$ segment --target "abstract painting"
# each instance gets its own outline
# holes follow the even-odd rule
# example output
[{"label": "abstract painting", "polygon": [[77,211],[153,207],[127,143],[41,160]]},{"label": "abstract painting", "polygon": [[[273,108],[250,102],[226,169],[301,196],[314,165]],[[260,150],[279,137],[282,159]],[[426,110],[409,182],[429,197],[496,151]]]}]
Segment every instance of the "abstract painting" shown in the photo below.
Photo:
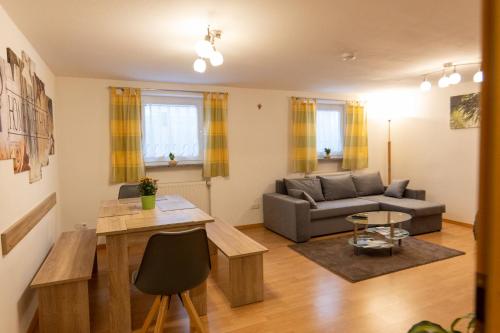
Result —
[{"label": "abstract painting", "polygon": [[479,127],[480,119],[480,106],[479,102],[480,98],[480,93],[472,93],[464,95],[456,96],[452,96],[450,100],[450,125],[451,129],[459,129],[472,128]]},{"label": "abstract painting", "polygon": [[29,172],[29,179],[30,183],[40,180],[42,176],[42,167],[49,164],[49,155],[54,155],[54,128],[52,100],[46,96],[44,83],[40,80],[35,71],[35,65],[24,51],[18,56],[11,49],[7,48],[7,62],[0,57],[0,160],[13,160],[14,173]]}]

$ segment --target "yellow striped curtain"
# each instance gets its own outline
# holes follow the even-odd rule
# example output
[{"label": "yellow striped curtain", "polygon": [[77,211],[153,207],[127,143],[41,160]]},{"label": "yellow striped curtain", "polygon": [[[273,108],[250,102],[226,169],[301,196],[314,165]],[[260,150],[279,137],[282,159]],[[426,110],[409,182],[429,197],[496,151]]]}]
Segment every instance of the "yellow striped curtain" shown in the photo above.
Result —
[{"label": "yellow striped curtain", "polygon": [[203,176],[206,178],[221,176],[225,177],[229,176],[228,146],[227,145],[227,133],[228,93],[204,93],[204,122],[205,144],[203,171]]},{"label": "yellow striped curtain", "polygon": [[342,168],[348,170],[355,170],[369,167],[368,166],[368,147],[367,124],[367,120],[364,107],[357,102],[347,102],[345,114],[346,116],[346,121],[343,156],[343,163]]},{"label": "yellow striped curtain", "polygon": [[295,172],[300,172],[309,173],[317,169],[316,127],[316,100],[310,99],[304,99],[292,97],[291,101],[292,105],[291,133],[292,137],[291,154],[292,170]]},{"label": "yellow striped curtain", "polygon": [[141,98],[141,90],[132,88],[111,88],[110,97],[110,121],[111,143],[111,183],[137,182],[145,173],[142,153]]}]

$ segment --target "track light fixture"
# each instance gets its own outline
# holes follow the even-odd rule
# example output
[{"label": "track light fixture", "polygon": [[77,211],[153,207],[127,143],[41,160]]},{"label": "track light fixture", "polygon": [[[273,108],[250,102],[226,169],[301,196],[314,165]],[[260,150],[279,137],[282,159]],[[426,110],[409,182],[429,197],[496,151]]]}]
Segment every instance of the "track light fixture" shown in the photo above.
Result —
[{"label": "track light fixture", "polygon": [[[457,67],[466,66],[476,66],[481,64],[479,63],[463,63],[459,64],[449,63],[445,63],[441,69],[436,71],[425,74],[424,79],[421,83],[420,86],[421,91],[426,92],[431,90],[432,85],[430,81],[428,80],[428,76],[434,74],[441,72],[441,75],[437,83],[438,87],[443,88],[449,87],[451,85],[456,85],[462,81],[462,75],[457,71]],[[480,84],[483,80],[483,73],[480,68],[473,76],[473,81]],[[453,67],[453,71],[451,70]]]},{"label": "track light fixture", "polygon": [[211,65],[215,67],[223,64],[224,60],[222,53],[215,48],[215,39],[221,39],[222,30],[210,29],[210,25],[207,29],[207,33],[204,38],[204,39],[197,42],[195,48],[198,57],[193,64],[193,68],[196,72],[203,73],[206,71],[207,66],[206,61],[209,60]]}]

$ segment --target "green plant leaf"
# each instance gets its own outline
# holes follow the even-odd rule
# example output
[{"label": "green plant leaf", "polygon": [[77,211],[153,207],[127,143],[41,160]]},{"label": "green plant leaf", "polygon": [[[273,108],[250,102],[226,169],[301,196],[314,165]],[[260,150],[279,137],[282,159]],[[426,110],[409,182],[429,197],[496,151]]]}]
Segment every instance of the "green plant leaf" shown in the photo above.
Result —
[{"label": "green plant leaf", "polygon": [[429,321],[423,321],[414,325],[408,332],[409,333],[448,333],[444,328],[437,324],[433,323]]}]

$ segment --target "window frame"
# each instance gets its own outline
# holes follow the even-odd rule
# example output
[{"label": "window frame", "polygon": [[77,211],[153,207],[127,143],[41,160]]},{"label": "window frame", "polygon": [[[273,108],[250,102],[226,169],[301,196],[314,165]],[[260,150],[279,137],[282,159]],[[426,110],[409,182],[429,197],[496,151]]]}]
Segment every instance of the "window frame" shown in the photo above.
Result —
[{"label": "window frame", "polygon": [[[321,99],[316,101],[316,112],[329,112],[327,111],[335,112],[339,112],[341,120],[340,121],[341,124],[340,129],[341,146],[341,150],[340,154],[332,154],[329,159],[325,158],[326,154],[322,150],[321,152],[317,151],[317,159],[321,161],[326,160],[326,161],[331,160],[343,160],[343,154],[345,135],[346,120],[345,113],[346,102],[342,101],[323,99]],[[320,110],[320,105],[331,105],[338,106],[341,110]]]},{"label": "window frame", "polygon": [[[203,113],[203,93],[178,92],[156,91],[142,91],[141,112],[141,125],[143,133],[142,143],[143,147],[143,156],[144,164],[146,168],[169,166],[169,161],[168,156],[156,159],[146,158],[144,145],[145,145],[146,126],[145,117],[145,109],[146,105],[156,104],[161,105],[196,105],[198,113],[198,122],[197,126],[199,149],[198,159],[188,159],[176,155],[177,166],[201,166],[203,163],[205,144]],[[196,100],[196,104],[192,103]]]}]

